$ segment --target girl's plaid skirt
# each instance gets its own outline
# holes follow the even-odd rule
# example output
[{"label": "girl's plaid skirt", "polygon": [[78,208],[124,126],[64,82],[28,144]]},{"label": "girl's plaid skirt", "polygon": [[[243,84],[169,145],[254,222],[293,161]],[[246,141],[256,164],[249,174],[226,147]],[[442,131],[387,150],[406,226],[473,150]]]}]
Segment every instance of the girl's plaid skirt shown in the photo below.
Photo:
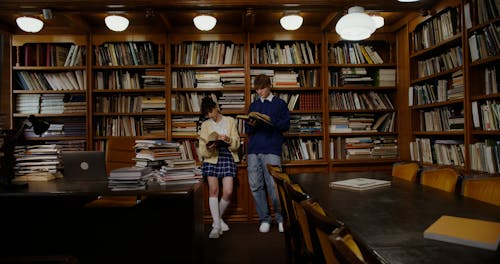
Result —
[{"label": "girl's plaid skirt", "polygon": [[203,177],[211,176],[219,178],[228,177],[236,177],[237,173],[236,165],[232,156],[230,152],[227,147],[222,147],[218,149],[219,153],[218,160],[217,164],[208,163],[203,161],[202,168],[202,173]]}]

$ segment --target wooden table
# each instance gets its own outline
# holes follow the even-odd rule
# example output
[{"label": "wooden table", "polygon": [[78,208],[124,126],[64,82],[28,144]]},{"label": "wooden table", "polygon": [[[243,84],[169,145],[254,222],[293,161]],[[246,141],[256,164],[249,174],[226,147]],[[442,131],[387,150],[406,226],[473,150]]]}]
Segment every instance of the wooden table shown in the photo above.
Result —
[{"label": "wooden table", "polygon": [[[292,181],[299,183],[307,193],[319,200],[319,202],[330,214],[346,224],[352,231],[354,236],[368,247],[379,259],[383,263],[400,263],[405,264],[420,263],[500,263],[500,251],[492,251],[450,243],[423,238],[423,231],[441,216],[446,215],[479,219],[500,222],[500,207],[456,195],[405,181],[391,178],[389,174],[380,172],[338,172],[336,173],[303,173],[290,175]],[[379,189],[360,191],[337,190],[329,188],[329,182],[356,177],[375,178],[379,179],[392,180],[392,187],[383,187]]]},{"label": "wooden table", "polygon": [[[0,207],[2,232],[0,236],[4,245],[0,251],[0,263],[3,256],[50,255],[69,255],[77,257],[81,263],[198,263],[202,260],[204,235],[203,212],[203,192],[202,183],[177,185],[166,185],[150,184],[146,190],[130,191],[109,191],[106,181],[78,182],[60,179],[48,182],[31,182],[28,189],[10,190],[0,189]],[[140,204],[130,207],[85,208],[83,205],[99,196],[115,196],[118,195],[129,195],[147,197]]]}]

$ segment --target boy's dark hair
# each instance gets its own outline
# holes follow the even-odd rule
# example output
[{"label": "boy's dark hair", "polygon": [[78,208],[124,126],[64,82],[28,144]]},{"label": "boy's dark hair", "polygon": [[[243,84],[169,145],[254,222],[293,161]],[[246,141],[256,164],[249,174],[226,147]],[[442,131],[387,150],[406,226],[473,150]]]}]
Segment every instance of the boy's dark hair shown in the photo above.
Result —
[{"label": "boy's dark hair", "polygon": [[268,87],[270,88],[271,86],[271,81],[270,77],[264,74],[259,74],[261,75],[257,75],[254,80],[254,88],[257,89],[262,89]]},{"label": "boy's dark hair", "polygon": [[201,113],[203,117],[207,116],[213,109],[217,107],[217,105],[213,100],[213,99],[209,97],[205,97],[202,99],[201,106]]}]

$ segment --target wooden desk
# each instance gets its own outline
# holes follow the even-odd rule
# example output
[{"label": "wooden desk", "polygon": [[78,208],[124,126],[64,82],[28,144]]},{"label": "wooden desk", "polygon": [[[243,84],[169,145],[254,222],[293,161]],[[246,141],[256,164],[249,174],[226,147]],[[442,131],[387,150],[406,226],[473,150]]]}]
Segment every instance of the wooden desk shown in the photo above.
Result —
[{"label": "wooden desk", "polygon": [[[203,189],[201,183],[182,185],[149,185],[146,190],[113,192],[107,188],[107,182],[75,182],[62,179],[48,182],[31,182],[28,189],[20,190],[0,190],[0,207],[3,245],[0,256],[53,255],[71,255],[77,257],[80,263],[199,263],[202,258],[204,237],[203,210]],[[100,195],[135,195],[146,196],[145,200],[136,206],[127,208],[83,208],[84,204]]]},{"label": "wooden desk", "polygon": [[500,254],[498,250],[496,252],[423,238],[423,231],[443,214],[447,215],[480,219],[500,222],[500,207],[491,205],[409,182],[396,179],[392,179],[392,186],[359,192],[353,191],[330,189],[328,183],[332,181],[361,177],[391,180],[390,175],[380,172],[338,172],[336,173],[303,173],[290,175],[293,181],[300,184],[307,193],[319,200],[320,204],[331,214],[346,224],[357,238],[376,254],[382,263],[400,263],[404,264],[419,263],[500,263]]}]

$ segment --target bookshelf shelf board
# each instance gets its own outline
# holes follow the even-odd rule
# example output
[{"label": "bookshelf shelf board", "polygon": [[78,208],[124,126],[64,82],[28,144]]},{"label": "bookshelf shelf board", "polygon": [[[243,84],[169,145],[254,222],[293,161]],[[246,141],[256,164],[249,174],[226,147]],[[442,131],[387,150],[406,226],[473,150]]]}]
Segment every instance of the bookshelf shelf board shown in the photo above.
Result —
[{"label": "bookshelf shelf board", "polygon": [[332,137],[342,137],[361,136],[394,136],[398,134],[397,132],[372,132],[368,131],[364,132],[360,131],[361,132],[355,131],[357,132],[345,132],[333,133],[329,133],[329,136]]},{"label": "bookshelf shelf board", "polygon": [[68,136],[52,136],[48,137],[26,137],[25,140],[32,141],[59,141],[78,140],[85,140],[88,138],[84,137],[80,136],[81,137],[75,136],[74,137]]},{"label": "bookshelf shelf board", "polygon": [[396,67],[396,64],[394,63],[390,63],[372,64],[335,64],[331,63],[333,64],[328,64],[328,67],[337,68],[341,67],[344,68],[354,68],[359,67],[372,68],[370,67],[379,68],[387,68]]},{"label": "bookshelf shelf board", "polygon": [[427,81],[432,80],[430,81],[434,81],[434,79],[448,75],[453,73],[463,68],[463,66],[459,66],[451,69],[427,76],[415,79],[410,81],[410,85],[412,85]]},{"label": "bookshelf shelf board", "polygon": [[290,111],[290,114],[316,114],[320,114],[322,113],[321,109],[316,109],[318,110],[296,110]]},{"label": "bookshelf shelf board", "polygon": [[481,100],[494,99],[500,98],[500,93],[493,93],[491,94],[487,94],[476,96],[471,96],[471,101]]},{"label": "bookshelf shelf board", "polygon": [[100,90],[96,89],[92,90],[92,93],[96,94],[99,93],[156,93],[165,92],[165,88],[146,88],[144,89],[98,89]]},{"label": "bookshelf shelf board", "polygon": [[475,25],[468,29],[467,30],[468,35],[472,34],[473,32],[477,30],[485,27],[491,25],[489,24],[494,24],[500,21],[500,17],[497,17],[497,18],[490,20],[480,24]]},{"label": "bookshelf shelf board", "polygon": [[86,70],[86,66],[14,66],[13,69],[15,71],[27,70],[34,71],[67,71],[82,70]]},{"label": "bookshelf shelf board", "polygon": [[413,58],[428,54],[429,53],[437,51],[435,50],[442,47],[452,46],[451,45],[459,43],[462,37],[462,33],[461,32],[457,32],[457,34],[443,41],[438,44],[428,48],[415,52],[410,55],[410,58]]},{"label": "bookshelf shelf board", "polygon": [[455,136],[459,136],[463,137],[464,135],[464,131],[462,130],[458,131],[441,131],[423,132],[414,132],[413,134],[416,136]]},{"label": "bookshelf shelf board", "polygon": [[479,136],[486,136],[490,137],[491,136],[500,137],[500,130],[492,130],[488,131],[484,130],[472,130],[471,133],[472,135]]},{"label": "bookshelf shelf board", "polygon": [[393,109],[364,109],[362,110],[329,110],[330,113],[382,113],[395,112],[395,110]]},{"label": "bookshelf shelf board", "polygon": [[86,92],[86,90],[12,90],[13,94],[85,94]]},{"label": "bookshelf shelf board", "polygon": [[171,91],[172,93],[177,92],[205,92],[224,91],[244,91],[245,88],[243,87],[225,87],[205,88],[197,88],[191,87],[193,88],[172,88]]},{"label": "bookshelf shelf board", "polygon": [[453,165],[440,164],[436,164],[426,163],[422,162],[420,165],[428,167],[437,168],[450,168],[462,170],[465,168],[463,166]]},{"label": "bookshelf shelf board", "polygon": [[397,159],[383,159],[375,158],[371,158],[369,159],[339,159],[331,160],[331,164],[334,165],[349,165],[363,163],[373,163],[371,164],[380,163],[394,163],[400,161]]},{"label": "bookshelf shelf board", "polygon": [[192,64],[194,65],[186,64],[172,64],[171,67],[173,69],[179,69],[194,68],[192,69],[201,68],[243,68],[244,66],[244,64]]},{"label": "bookshelf shelf board", "polygon": [[96,140],[102,140],[120,138],[125,138],[144,139],[165,139],[165,136],[162,134],[156,134],[152,135],[134,136],[94,136],[93,139]]},{"label": "bookshelf shelf board", "polygon": [[234,115],[245,114],[248,112],[244,110],[234,110],[222,109],[221,112],[224,115]]},{"label": "bookshelf shelf board", "polygon": [[183,112],[177,111],[173,111],[172,110],[171,115],[199,115],[202,113],[198,112]]},{"label": "bookshelf shelf board", "polygon": [[440,102],[429,104],[419,105],[411,106],[411,109],[416,110],[421,109],[425,109],[439,107],[451,105],[462,104],[464,103],[464,99],[453,99],[455,100],[450,100],[442,102]]},{"label": "bookshelf shelf board", "polygon": [[323,135],[321,131],[320,132],[314,133],[285,133],[284,136],[287,137],[322,137]]},{"label": "bookshelf shelf board", "polygon": [[173,132],[172,134],[172,138],[175,139],[198,139],[198,135],[195,133],[179,133]]},{"label": "bookshelf shelf board", "polygon": [[[33,114],[33,115],[37,117],[84,117],[86,116],[86,112],[84,113],[70,113],[52,114]],[[14,113],[13,116],[14,117],[26,118],[30,116],[31,114],[26,114]]]},{"label": "bookshelf shelf board", "polygon": [[146,111],[142,112],[133,112],[129,113],[115,112],[106,113],[102,112],[94,112],[94,115],[97,116],[142,116],[161,115],[165,115],[166,112],[164,111]]},{"label": "bookshelf shelf board", "polygon": [[471,62],[470,62],[469,66],[472,67],[484,66],[485,64],[489,64],[498,63],[498,61],[500,58],[500,54],[499,54],[495,56],[491,56],[481,59]]},{"label": "bookshelf shelf board", "polygon": [[164,69],[165,67],[165,65],[155,64],[153,65],[129,65],[109,66],[100,66],[94,65],[92,68],[95,70],[109,70],[128,69]]},{"label": "bookshelf shelf board", "polygon": [[314,68],[321,67],[321,64],[251,64],[250,67],[253,68]]},{"label": "bookshelf shelf board", "polygon": [[352,91],[356,90],[365,91],[378,91],[393,90],[397,90],[397,88],[393,86],[356,86],[353,85],[349,86],[339,86],[329,87],[329,90],[334,91]]},{"label": "bookshelf shelf board", "polygon": [[303,160],[297,161],[293,160],[295,161],[284,161],[283,160],[282,165],[286,167],[310,165],[316,165],[314,166],[323,165],[328,165],[328,162],[325,160]]},{"label": "bookshelf shelf board", "polygon": [[275,91],[298,91],[302,92],[313,91],[322,91],[322,88],[320,87],[284,87],[273,87],[272,90]]}]

